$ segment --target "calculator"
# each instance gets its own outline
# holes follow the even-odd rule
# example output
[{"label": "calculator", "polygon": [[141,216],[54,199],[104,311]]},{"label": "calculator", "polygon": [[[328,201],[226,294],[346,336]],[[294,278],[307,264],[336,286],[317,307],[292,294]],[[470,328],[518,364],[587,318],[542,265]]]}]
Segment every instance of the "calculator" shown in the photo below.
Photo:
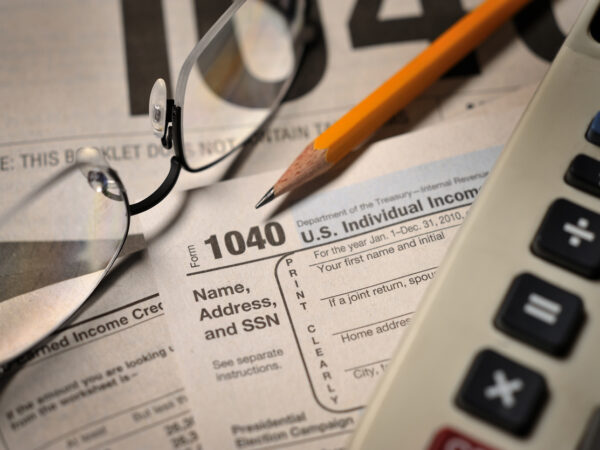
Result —
[{"label": "calculator", "polygon": [[352,439],[350,449],[486,450],[491,449],[600,449],[600,0],[591,0],[585,6],[495,166],[419,307],[413,324],[393,358]]}]

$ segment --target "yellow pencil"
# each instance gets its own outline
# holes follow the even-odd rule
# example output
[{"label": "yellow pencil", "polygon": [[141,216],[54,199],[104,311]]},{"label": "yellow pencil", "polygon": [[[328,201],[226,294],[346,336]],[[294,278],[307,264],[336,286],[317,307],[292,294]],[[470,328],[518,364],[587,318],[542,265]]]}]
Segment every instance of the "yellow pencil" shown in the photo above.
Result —
[{"label": "yellow pencil", "polygon": [[425,50],[327,129],[303,150],[270,190],[261,199],[255,207],[258,208],[284,193],[292,190],[326,171],[369,137],[390,118],[413,100],[483,41],[530,0],[487,0],[457,22],[429,45]]}]

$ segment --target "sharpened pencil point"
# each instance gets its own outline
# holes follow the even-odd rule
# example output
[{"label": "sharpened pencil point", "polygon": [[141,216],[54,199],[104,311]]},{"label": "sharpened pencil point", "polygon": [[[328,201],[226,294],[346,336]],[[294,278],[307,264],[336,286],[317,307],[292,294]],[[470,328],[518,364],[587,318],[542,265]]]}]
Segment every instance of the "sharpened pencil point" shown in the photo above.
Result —
[{"label": "sharpened pencil point", "polygon": [[257,209],[273,200],[275,198],[274,189],[272,186],[266,193],[259,201],[256,205],[255,208]]}]

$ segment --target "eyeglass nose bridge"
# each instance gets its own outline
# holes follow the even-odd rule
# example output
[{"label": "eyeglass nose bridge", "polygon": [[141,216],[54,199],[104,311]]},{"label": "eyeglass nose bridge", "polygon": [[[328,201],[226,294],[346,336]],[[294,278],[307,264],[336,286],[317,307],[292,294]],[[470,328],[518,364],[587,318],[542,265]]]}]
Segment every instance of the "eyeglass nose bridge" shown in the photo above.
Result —
[{"label": "eyeglass nose bridge", "polygon": [[159,187],[154,192],[144,199],[136,203],[130,205],[129,208],[130,215],[136,215],[146,211],[155,206],[167,196],[174,186],[177,180],[181,170],[181,164],[177,157],[173,156],[171,159],[171,164],[169,172],[167,176]]},{"label": "eyeglass nose bridge", "polygon": [[[149,105],[149,112],[151,124],[154,131],[158,130],[154,126],[154,117],[155,104],[158,105],[159,113],[164,112],[163,135],[160,137],[163,147],[169,150],[173,148],[174,134],[178,132],[179,128],[179,123],[176,114],[177,109],[173,99],[159,98],[155,99],[155,87],[165,83],[160,79],[155,82]],[[167,196],[174,186],[177,180],[181,170],[180,155],[175,145],[175,155],[171,157],[171,163],[169,173],[158,188],[147,197],[133,204],[129,204],[129,211],[130,215],[136,215],[146,211],[155,206]],[[166,94],[166,90],[160,92],[161,96]],[[165,102],[164,108],[158,102]],[[156,117],[156,119],[162,120],[162,117]]]}]

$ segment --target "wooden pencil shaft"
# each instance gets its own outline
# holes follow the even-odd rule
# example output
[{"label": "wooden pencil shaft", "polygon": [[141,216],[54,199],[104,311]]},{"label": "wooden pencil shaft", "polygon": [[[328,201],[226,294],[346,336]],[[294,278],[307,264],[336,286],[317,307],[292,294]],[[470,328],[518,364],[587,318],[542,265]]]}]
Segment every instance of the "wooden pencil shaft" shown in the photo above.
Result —
[{"label": "wooden pencil shaft", "polygon": [[530,0],[485,0],[482,4],[461,19],[434,41],[420,54],[331,126],[304,149],[288,168],[263,199],[258,203],[257,207],[261,206],[287,191],[294,189],[327,170],[370,136],[389,119],[413,100],[483,41]]},{"label": "wooden pencil shaft", "polygon": [[407,105],[476,47],[530,0],[487,0],[470,13],[466,15],[436,39],[420,54],[315,139],[314,144],[315,150],[327,150],[325,157],[328,162],[335,163],[345,156],[351,150],[364,141],[395,114]]}]

